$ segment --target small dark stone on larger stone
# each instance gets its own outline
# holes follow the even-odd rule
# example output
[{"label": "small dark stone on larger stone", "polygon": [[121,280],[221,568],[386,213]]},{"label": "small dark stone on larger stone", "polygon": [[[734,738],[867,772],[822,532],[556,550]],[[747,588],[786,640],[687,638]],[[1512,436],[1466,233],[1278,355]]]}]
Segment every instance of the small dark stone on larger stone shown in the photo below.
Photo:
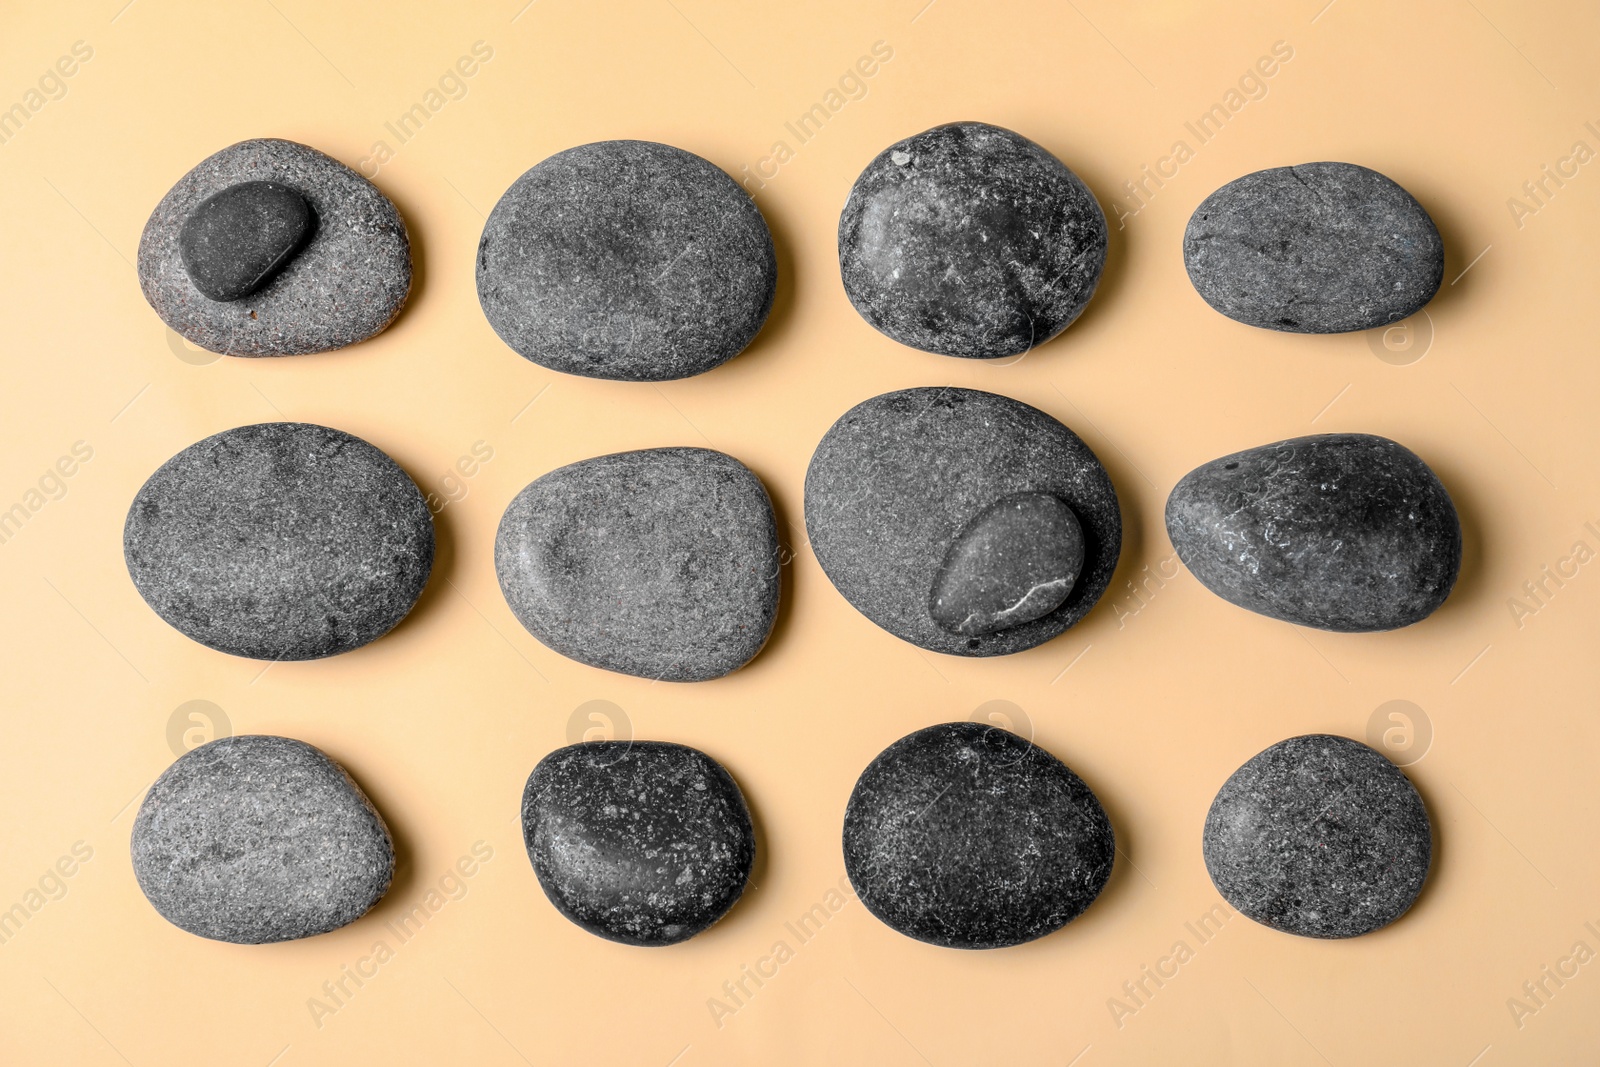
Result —
[{"label": "small dark stone on larger stone", "polygon": [[1045,616],[1065,602],[1084,563],[1084,545],[1081,527],[1070,508],[1053,495],[1029,492],[1005,497],[975,518],[954,540],[932,590],[930,612],[937,623],[952,633],[975,634],[996,632]]},{"label": "small dark stone on larger stone", "polygon": [[1406,776],[1380,753],[1352,739],[1330,735],[1306,735],[1285,740],[1256,755],[1231,775],[1216,796],[1205,821],[1203,843],[1205,862],[1216,888],[1233,908],[1255,921],[1278,930],[1307,937],[1342,938],[1358,936],[1388,925],[1405,912],[1420,893],[1432,861],[1431,825],[1423,801]]},{"label": "small dark stone on larger stone", "polygon": [[696,749],[673,743],[642,741],[595,741],[564,747],[541,759],[527,781],[522,803],[522,827],[529,858],[545,895],[566,918],[599,937],[635,946],[664,946],[687,940],[719,921],[741,896],[753,867],[755,847],[752,819],[740,788],[718,762]]},{"label": "small dark stone on larger stone", "polygon": [[289,187],[270,181],[250,181],[231,186],[201,202],[183,225],[179,238],[180,253],[191,280],[204,295],[218,301],[234,301],[256,291],[288,263],[310,237],[316,221],[305,199]]},{"label": "small dark stone on larger stone", "polygon": [[1208,589],[1235,605],[1294,624],[1341,632],[1386,631],[1418,622],[1441,606],[1454,586],[1462,559],[1460,519],[1446,489],[1422,459],[1392,440],[1366,434],[1329,434],[1294,438],[1215,459],[1184,476],[1170,494],[1166,508],[1166,529],[1182,561]]},{"label": "small dark stone on larger stone", "polygon": [[846,807],[843,842],[846,871],[859,898],[878,919],[907,936],[945,947],[977,949],[1013,946],[1047,935],[1076,918],[1094,901],[1110,877],[1116,852],[1113,829],[1097,798],[1085,783],[1055,756],[1014,733],[980,723],[962,722],[929,727],[902,738],[878,755],[861,774]]}]

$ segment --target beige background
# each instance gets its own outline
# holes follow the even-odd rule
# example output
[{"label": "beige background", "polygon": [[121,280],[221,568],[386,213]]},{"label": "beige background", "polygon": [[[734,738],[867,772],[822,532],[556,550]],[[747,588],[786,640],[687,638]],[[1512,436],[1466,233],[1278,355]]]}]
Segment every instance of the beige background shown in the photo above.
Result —
[{"label": "beige background", "polygon": [[[1594,319],[1600,166],[1571,159],[1600,149],[1599,19],[1591,5],[1482,0],[1019,4],[1003,8],[961,0],[761,5],[669,0],[598,6],[560,0],[462,5],[98,0],[8,5],[0,38],[0,106],[39,104],[0,146],[0,329],[7,369],[0,419],[0,509],[22,502],[30,520],[0,547],[5,727],[0,752],[0,903],[27,916],[0,948],[0,1060],[33,1064],[633,1063],[916,1063],[1577,1064],[1600,1059],[1600,865],[1595,846],[1600,564],[1583,565],[1600,546]],[[874,628],[832,589],[804,545],[801,486],[811,448],[839,413],[881,390],[946,383],[998,391],[1044,408],[1087,438],[1117,482],[1128,532],[1115,587],[1082,625],[1032,652],[994,661],[926,655]],[[386,640],[333,660],[270,667],[209,652],[162,623],[135,594],[120,557],[124,510],[143,479],[180,447],[229,426],[281,418],[327,423],[369,438],[443,499],[437,572],[414,615]],[[493,336],[476,302],[471,263],[484,214],[519,173],[560,148],[615,136],[660,139],[700,153],[749,182],[778,240],[782,280],[774,316],[751,350],[709,375],[655,387],[563,378],[517,357]],[[500,512],[519,487],[557,465],[610,450],[706,443],[747,461],[769,484],[795,553],[777,633],[749,669],[710,684],[654,685],[564,661],[520,629],[496,590],[490,544]],[[892,140],[956,118],[991,120],[1040,141],[1083,176],[1114,220],[1102,290],[1068,333],[1012,366],[958,361],[898,347],[856,317],[837,281],[835,221],[854,175]],[[856,774],[883,747],[914,728],[971,715],[990,700],[1090,781],[1113,817],[1122,854],[1104,897],[1066,930],[1014,950],[959,954],[908,941],[839,896],[841,812]],[[214,361],[174,343],[141,296],[131,264],[145,217],[170,185],[208,153],[249,136],[293,137],[365,169],[406,214],[420,280],[399,323],[372,342],[324,357]],[[1192,466],[1225,452],[1313,431],[1393,435],[1434,465],[1459,505],[1468,540],[1461,584],[1440,613],[1403,633],[1347,636],[1295,629],[1226,605],[1176,567],[1160,519],[1166,491]],[[375,914],[332,935],[265,948],[211,944],[167,926],[137,892],[127,853],[133,811],[185,731],[281,732],[318,744],[350,767],[394,827],[405,872]],[[542,754],[567,742],[574,718],[701,746],[731,768],[757,812],[762,853],[752,889],[722,924],[682,947],[642,951],[597,940],[564,921],[538,892],[514,820],[523,779]],[[1428,888],[1407,918],[1372,936],[1329,944],[1285,936],[1233,916],[1203,945],[1186,926],[1219,904],[1199,855],[1200,823],[1217,786],[1266,744],[1310,730],[1364,737],[1376,716],[1409,766],[1434,818],[1439,850]],[[1418,195],[1445,234],[1448,283],[1426,312],[1390,336],[1291,337],[1243,327],[1210,312],[1187,283],[1178,249],[1186,216],[1217,185],[1257,168],[1328,158],[1379,168]],[[447,96],[425,97],[479,40],[494,54]],[[784,125],[818,103],[840,106],[805,145]],[[1280,41],[1293,56],[1234,98],[1225,96]],[[403,145],[385,126],[419,102],[439,107]],[[1231,101],[1238,108],[1204,145],[1183,124]],[[1169,175],[1138,212],[1125,187],[1148,165]],[[839,81],[880,40],[894,54],[868,79]],[[39,481],[80,440],[94,452],[68,479]],[[93,54],[66,79],[40,78],[80,40]],[[388,924],[419,904],[436,910],[403,943]],[[479,441],[494,454],[470,479],[445,479]],[[1173,975],[1136,1002],[1123,989],[1149,966]],[[827,922],[804,943],[786,926],[820,903]],[[493,856],[466,879],[449,873],[477,844]],[[1546,164],[1570,175],[1528,199]]]}]

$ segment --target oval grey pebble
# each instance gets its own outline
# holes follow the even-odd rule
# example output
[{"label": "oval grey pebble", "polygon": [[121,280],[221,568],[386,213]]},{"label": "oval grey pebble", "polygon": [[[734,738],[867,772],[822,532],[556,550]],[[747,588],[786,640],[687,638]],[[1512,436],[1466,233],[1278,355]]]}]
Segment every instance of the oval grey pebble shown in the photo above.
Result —
[{"label": "oval grey pebble", "polygon": [[305,423],[267,423],[229,429],[189,446],[166,462],[142,486],[129,509],[124,529],[124,552],[128,570],[143,599],[169,624],[205,646],[234,655],[274,661],[314,659],[353,650],[386,634],[413,608],[430,575],[435,547],[432,518],[420,490],[384,452],[345,431]]},{"label": "oval grey pebble", "polygon": [[551,903],[570,921],[598,936],[629,945],[664,946],[687,940],[719,921],[742,895],[754,864],[755,844],[752,819],[740,788],[718,762],[696,749],[673,743],[645,741],[595,741],[563,747],[542,759],[527,780],[521,807],[524,840],[536,877]]},{"label": "oval grey pebble", "polygon": [[240,944],[260,944],[313,936],[343,927],[369,911],[387,891],[396,868],[392,840],[383,819],[341,766],[310,744],[280,736],[246,735],[215,740],[184,754],[163,773],[148,792],[135,819],[131,843],[133,869],[142,892],[160,914],[176,926],[204,938]]},{"label": "oval grey pebble", "polygon": [[250,181],[233,185],[207,198],[191,214],[180,231],[179,246],[184,266],[196,288],[212,300],[233,301],[255,292],[281,271],[312,235],[316,221],[308,203],[296,191],[278,182]]},{"label": "oval grey pebble", "polygon": [[1352,739],[1331,735],[1307,735],[1278,742],[1246,762],[1221,787],[1206,817],[1203,840],[1205,861],[1214,885],[1231,906],[1258,923],[1299,936],[1327,938],[1356,937],[1390,924],[1408,910],[1422,889],[1432,862],[1432,834],[1426,807],[1407,777],[1380,753]]},{"label": "oval grey pebble", "polygon": [[1299,625],[1340,632],[1384,631],[1416,623],[1441,607],[1458,577],[1462,553],[1461,523],[1447,490],[1421,458],[1390,439],[1366,434],[1326,434],[1291,439],[1224,456],[1190,471],[1173,489],[1166,504],[1166,527],[1180,558],[1200,582],[1223,599],[1257,613]]},{"label": "oval grey pebble", "polygon": [[1229,318],[1257,327],[1299,333],[1334,333],[1374,328],[1405,318],[1423,307],[1439,289],[1443,273],[1443,244],[1431,217],[1411,194],[1381,173],[1350,163],[1320,162],[1257,171],[1220,187],[1198,206],[1187,224],[1183,242],[1184,265],[1196,290],[1211,307]]},{"label": "oval grey pebble", "polygon": [[1045,936],[1076,918],[1094,901],[1110,877],[1116,851],[1112,826],[1093,791],[1058,758],[1019,735],[981,723],[959,722],[929,727],[902,738],[878,755],[861,774],[846,808],[843,838],[846,871],[860,900],[883,923],[912,938],[944,947],[975,949],[1007,947]]},{"label": "oval grey pebble", "polygon": [[844,291],[863,318],[880,332],[909,347],[957,357],[991,359],[1021,354],[1055,337],[1080,315],[1098,285],[1107,251],[1107,220],[1093,195],[1071,170],[1039,145],[1009,130],[976,121],[941,125],[891,145],[871,161],[854,183],[840,218],[838,244]]},{"label": "oval grey pebble", "polygon": [[974,518],[953,541],[933,587],[929,612],[942,628],[958,634],[993,633],[1043,617],[1065,602],[1084,564],[1084,542],[1080,524],[1066,503],[1047,493],[1028,492],[1005,497]]},{"label": "oval grey pebble", "polygon": [[527,171],[508,189],[489,215],[479,245],[476,273],[480,303],[492,328],[517,354],[552,370],[595,378],[658,382],[702,373],[732,358],[752,342],[770,311],[776,290],[776,256],[771,234],[755,202],[729,175],[699,156],[669,145],[627,140],[584,144],[556,154]]}]

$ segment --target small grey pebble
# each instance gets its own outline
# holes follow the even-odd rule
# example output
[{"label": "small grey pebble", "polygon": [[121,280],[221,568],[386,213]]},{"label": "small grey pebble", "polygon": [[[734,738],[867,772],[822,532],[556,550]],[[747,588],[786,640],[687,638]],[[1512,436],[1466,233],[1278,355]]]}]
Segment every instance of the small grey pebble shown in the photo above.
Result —
[{"label": "small grey pebble", "polygon": [[[1057,636],[1084,617],[1108,587],[1121,549],[1121,517],[1115,489],[1095,454],[1069,429],[1043,411],[1004,396],[957,387],[923,387],[883,394],[855,406],[830,428],[813,454],[805,482],[805,524],[816,559],[839,592],[871,621],[918,647],[951,655],[990,656],[1020,652]],[[1028,587],[1018,585],[1035,566],[1066,567],[1073,552],[1064,542],[1048,550],[1035,542],[1037,514],[996,517],[991,508],[1021,492],[1054,497],[1076,517],[1082,542],[1081,567],[1064,599],[1035,618],[1031,609],[1001,620],[991,597],[997,592],[1020,599]],[[950,630],[951,612],[934,606],[937,582],[957,582],[972,606],[988,613],[989,625]],[[1050,599],[1040,595],[1027,607],[1041,609]]]},{"label": "small grey pebble", "polygon": [[979,949],[1013,946],[1047,935],[1076,918],[1096,899],[1111,875],[1115,852],[1114,831],[1096,796],[1082,780],[1052,754],[1014,733],[980,723],[960,722],[929,727],[906,736],[882,752],[862,773],[846,806],[843,841],[846,870],[859,898],[878,919],[907,936],[943,947]]},{"label": "small grey pebble", "polygon": [[952,543],[933,587],[930,612],[939,625],[957,634],[993,633],[1045,616],[1065,602],[1084,564],[1084,542],[1080,524],[1066,503],[1046,493],[1028,492],[1005,497],[974,518]]},{"label": "small grey pebble", "polygon": [[352,650],[385,635],[413,608],[431,573],[435,547],[432,518],[421,492],[401,468],[378,448],[348,433],[318,425],[284,422],[237,427],[206,438],[173,456],[146,481],[129,508],[124,530],[124,553],[129,573],[144,600],[169,624],[203,645],[234,655],[273,661],[314,659]]},{"label": "small grey pebble", "polygon": [[670,145],[620,139],[583,145],[556,154],[525,172],[504,194],[487,219],[477,256],[477,285],[481,306],[493,330],[518,354],[549,369],[587,377],[631,381],[660,381],[698,375],[732,358],[752,342],[768,315],[776,292],[776,256],[771,234],[755,202],[730,176],[705,159]]},{"label": "small grey pebble", "polygon": [[701,681],[726,675],[752,660],[766,641],[776,616],[781,572],[774,514],[765,488],[754,474],[732,457],[709,449],[674,447],[625,452],[579,461],[546,474],[525,487],[504,511],[495,543],[495,563],[501,589],[515,616],[539,641],[560,654],[594,667],[657,680]]},{"label": "small grey pebble", "polygon": [[316,221],[306,200],[294,190],[277,182],[253,181],[232,185],[202,202],[183,225],[179,239],[180,254],[191,280],[204,295],[218,301],[234,301],[257,291],[286,265],[313,233]]},{"label": "small grey pebble", "polygon": [[1055,337],[1079,316],[1096,289],[1107,255],[1107,222],[1094,196],[1071,170],[1037,144],[1009,130],[978,122],[957,122],[936,127],[889,146],[868,165],[853,185],[840,219],[838,243],[841,272],[847,297],[871,326],[904,345],[950,356],[987,359],[1019,355]]},{"label": "small grey pebble", "polygon": [[644,741],[594,741],[563,747],[542,759],[528,779],[522,801],[522,827],[529,858],[545,895],[568,920],[601,937],[632,946],[665,946],[687,940],[719,921],[742,895],[754,864],[755,844],[751,815],[738,785],[717,761],[694,748],[672,743]]},{"label": "small grey pebble", "polygon": [[1445,487],[1421,458],[1390,439],[1367,434],[1328,434],[1296,438],[1243,451],[1208,462],[1184,476],[1170,494],[1166,506],[1166,528],[1181,560],[1204,586],[1227,601],[1261,614],[1299,625],[1340,632],[1385,631],[1417,623],[1441,606],[1454,586],[1461,565],[1462,537],[1458,515]]},{"label": "small grey pebble", "polygon": [[[356,171],[310,147],[286,140],[256,138],[227,147],[198,164],[163,197],[146,224],[138,247],[137,272],[146,299],[170,329],[197,346],[227,355],[254,357],[308,354],[341,348],[370,338],[385,329],[399,314],[413,283],[408,230],[394,204]],[[256,290],[236,298],[214,299],[198,286],[185,263],[181,236],[198,209],[218,193],[252,182],[269,182],[291,189],[308,204],[316,226],[301,249]]]},{"label": "small grey pebble", "polygon": [[1228,183],[1209,195],[1190,217],[1182,243],[1186,269],[1197,292],[1217,312],[1248,325],[1296,333],[1336,333],[1374,328],[1402,319],[1422,308],[1438,290],[1443,276],[1443,244],[1427,211],[1403,188],[1378,172],[1348,163],[1320,162],[1257,171]]},{"label": "small grey pebble", "polygon": [[1357,741],[1333,735],[1306,735],[1279,742],[1249,760],[1227,779],[1212,804],[1204,824],[1204,859],[1215,887],[1230,905],[1254,921],[1291,934],[1320,938],[1352,938],[1380,928],[1400,917],[1419,895],[1431,865],[1432,839],[1427,809],[1407,777],[1380,753]]},{"label": "small grey pebble", "polygon": [[142,892],[161,915],[179,928],[206,938],[240,944],[259,944],[308,937],[338,929],[367,913],[388,890],[396,867],[392,841],[383,819],[340,765],[311,745],[285,737],[246,735],[214,740],[183,755],[160,776],[145,797],[134,823],[131,846],[134,872]]}]

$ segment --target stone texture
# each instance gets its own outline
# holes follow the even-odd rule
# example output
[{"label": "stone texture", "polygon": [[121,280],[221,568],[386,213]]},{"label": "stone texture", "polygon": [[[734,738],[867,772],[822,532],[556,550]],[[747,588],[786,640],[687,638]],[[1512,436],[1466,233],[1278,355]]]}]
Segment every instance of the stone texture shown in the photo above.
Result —
[{"label": "stone texture", "polygon": [[1110,877],[1116,849],[1112,827],[1095,795],[1079,777],[1050,753],[1014,733],[980,723],[958,722],[925,728],[897,741],[872,761],[859,778],[846,808],[843,840],[846,871],[861,901],[882,922],[910,937],[944,947],[979,949],[1021,944],[1053,932],[1077,917],[1093,902]]},{"label": "stone texture", "polygon": [[193,749],[170,766],[149,790],[134,822],[131,847],[134,873],[144,894],[163,917],[180,928],[206,938],[241,944],[259,944],[308,937],[337,929],[364,915],[387,892],[396,866],[392,842],[382,817],[341,767],[318,749],[291,738],[254,735],[219,739]]},{"label": "stone texture", "polygon": [[1084,564],[1084,541],[1080,524],[1067,505],[1050,494],[1029,492],[1005,497],[974,518],[953,541],[934,584],[929,613],[941,627],[955,634],[990,634],[1046,616],[1065,602]]},{"label": "stone texture", "polygon": [[523,834],[530,860],[546,896],[567,919],[601,937],[633,946],[664,946],[688,940],[721,919],[741,896],[754,864],[755,844],[751,817],[739,787],[719,763],[696,749],[673,743],[641,741],[594,741],[563,747],[542,759],[528,779],[522,802]]},{"label": "stone texture", "polygon": [[275,661],[313,659],[348,651],[374,641],[396,626],[418,600],[431,571],[435,546],[431,514],[417,486],[383,451],[348,433],[317,425],[285,422],[242,426],[213,435],[183,450],[160,467],[138,492],[127,514],[123,547],[129,572],[143,599],[167,622],[196,641],[232,655]]},{"label": "stone texture", "polygon": [[1287,933],[1320,938],[1351,938],[1381,928],[1401,916],[1419,895],[1431,865],[1432,839],[1428,814],[1419,795],[1405,775],[1377,751],[1345,737],[1307,734],[1277,743],[1246,762],[1223,784],[1206,817],[1203,840],[1205,862],[1217,889],[1232,907],[1255,921]]},{"label": "stone texture", "polygon": [[507,604],[530,633],[552,650],[591,666],[656,680],[697,681],[723,676],[743,666],[758,653],[772,629],[779,597],[780,571],[776,526],[770,500],[758,477],[730,456],[702,448],[659,448],[602,456],[568,465],[534,480],[510,503],[501,521],[495,545],[496,570]]},{"label": "stone texture", "polygon": [[236,184],[206,199],[193,212],[180,230],[179,247],[184,266],[196,288],[212,300],[233,301],[259,290],[288,263],[315,231],[315,218],[304,198],[292,189],[277,182],[253,181]]},{"label": "stone texture", "polygon": [[1334,333],[1375,328],[1406,317],[1423,307],[1439,288],[1443,273],[1443,243],[1429,214],[1408,192],[1380,173],[1349,163],[1321,162],[1258,171],[1230,182],[1206,197],[1189,220],[1183,242],[1185,264],[1192,283],[1204,300],[1223,315],[1253,326],[1298,333]]},{"label": "stone texture", "polygon": [[[136,264],[145,298],[170,328],[195,345],[222,354],[251,357],[297,355],[333,350],[368,339],[385,329],[398,315],[411,289],[412,267],[407,229],[395,206],[357,172],[314,149],[286,140],[260,139],[237,143],[204,160],[175,184],[155,208],[142,233]],[[206,200],[241,183],[267,181],[292,189],[308,203],[317,225],[302,249],[259,289],[234,301],[218,301],[197,288],[185,264],[180,242],[184,228]]]},{"label": "stone texture", "polygon": [[1165,525],[1183,564],[1212,592],[1238,606],[1294,624],[1341,632],[1383,631],[1416,623],[1440,607],[1454,586],[1463,552],[1459,519],[1446,489],[1423,460],[1393,440],[1366,434],[1326,434],[1281,441],[1216,459],[1186,474],[1169,495]]},{"label": "stone texture", "polygon": [[1018,355],[1055,337],[1078,317],[1095,291],[1107,256],[1107,223],[1093,195],[1071,170],[1040,146],[1011,131],[983,123],[959,122],[938,126],[892,145],[870,162],[852,187],[838,226],[840,266],[846,294],[867,323],[900,343],[926,351],[967,358],[995,358]]},{"label": "stone texture", "polygon": [[[954,655],[989,656],[1024,651],[1058,635],[1085,616],[1108,586],[1121,548],[1121,516],[1114,487],[1095,455],[1072,431],[1042,411],[1004,396],[956,387],[926,387],[887,393],[861,403],[841,417],[819,443],[806,475],[805,510],[808,537],[819,564],[840,593],[878,626],[925,649]],[[942,626],[931,609],[936,587],[956,542],[999,502],[1020,492],[1051,495],[1070,509],[1080,525],[1084,563],[1064,602],[1039,616],[991,633],[954,633]],[[1025,543],[1028,524],[991,515],[994,549],[1024,560],[1039,549]],[[998,556],[988,561],[996,575],[1007,574],[1011,565]],[[975,558],[970,574],[981,573]]]},{"label": "stone texture", "polygon": [[495,206],[484,228],[476,261],[480,305],[497,335],[519,355],[550,369],[589,377],[633,381],[662,381],[700,374],[732,358],[753,341],[771,309],[776,289],[776,258],[771,234],[755,203],[732,178],[705,159],[672,146],[642,141],[606,141],[574,147],[548,158],[520,176]]}]

